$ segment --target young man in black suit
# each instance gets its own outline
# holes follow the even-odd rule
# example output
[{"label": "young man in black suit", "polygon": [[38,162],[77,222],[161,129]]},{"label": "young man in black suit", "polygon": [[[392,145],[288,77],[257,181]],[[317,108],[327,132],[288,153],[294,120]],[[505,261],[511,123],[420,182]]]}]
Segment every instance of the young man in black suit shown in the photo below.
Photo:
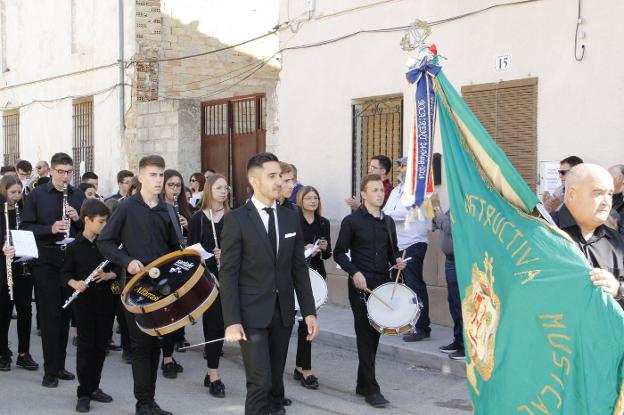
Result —
[{"label": "young man in black suit", "polygon": [[304,245],[298,213],[276,204],[282,185],[280,164],[277,157],[270,153],[260,153],[251,158],[247,165],[247,177],[255,193],[247,204],[225,215],[221,247],[222,251],[220,275],[222,306],[226,329],[225,336],[228,342],[239,341],[245,366],[247,383],[247,394],[245,408],[245,415],[274,415],[285,414],[283,375],[290,337],[295,317],[293,288],[296,292],[308,329],[308,340],[313,341],[319,330],[309,276],[304,257]]}]

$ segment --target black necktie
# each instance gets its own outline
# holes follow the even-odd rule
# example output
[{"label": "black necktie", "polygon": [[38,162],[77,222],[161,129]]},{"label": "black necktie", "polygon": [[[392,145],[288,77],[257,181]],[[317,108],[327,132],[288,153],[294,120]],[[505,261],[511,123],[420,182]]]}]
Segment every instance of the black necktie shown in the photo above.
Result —
[{"label": "black necktie", "polygon": [[278,253],[277,252],[276,228],[275,221],[275,217],[273,214],[273,207],[267,207],[262,209],[267,212],[269,216],[268,235],[274,254]]}]

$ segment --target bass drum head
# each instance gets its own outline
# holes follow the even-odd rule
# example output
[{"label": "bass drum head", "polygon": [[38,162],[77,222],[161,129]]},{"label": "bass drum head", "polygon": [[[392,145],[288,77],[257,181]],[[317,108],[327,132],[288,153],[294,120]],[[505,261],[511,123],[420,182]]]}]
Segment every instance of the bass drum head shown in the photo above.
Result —
[{"label": "bass drum head", "polygon": [[194,275],[201,263],[201,257],[197,254],[187,251],[176,252],[163,256],[145,267],[145,271],[136,275],[128,284],[124,290],[124,304],[128,307],[137,307],[144,308],[152,305],[160,301],[178,290]]},{"label": "bass drum head", "polygon": [[[325,280],[318,272],[313,269],[309,268],[309,273],[315,305],[316,310],[326,303],[328,298],[328,289]],[[300,311],[300,307],[298,301],[296,293],[295,294],[295,311]]]},{"label": "bass drum head", "polygon": [[[392,293],[395,288],[395,283],[385,283],[373,290],[373,293],[393,309],[392,310],[378,300],[375,296],[371,294],[366,302],[369,318],[373,322],[376,329],[381,330],[389,329],[393,330],[398,334],[400,329],[406,326],[414,325],[420,314],[420,305],[416,295],[410,288],[403,284],[397,284],[393,297]],[[390,332],[385,333],[390,335]]]}]

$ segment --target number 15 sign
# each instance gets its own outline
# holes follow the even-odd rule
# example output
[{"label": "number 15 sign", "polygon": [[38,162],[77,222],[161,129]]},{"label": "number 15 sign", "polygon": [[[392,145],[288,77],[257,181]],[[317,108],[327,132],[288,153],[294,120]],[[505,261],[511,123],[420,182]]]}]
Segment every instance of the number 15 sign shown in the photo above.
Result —
[{"label": "number 15 sign", "polygon": [[496,70],[499,71],[509,71],[511,68],[511,55],[501,55],[496,57]]}]

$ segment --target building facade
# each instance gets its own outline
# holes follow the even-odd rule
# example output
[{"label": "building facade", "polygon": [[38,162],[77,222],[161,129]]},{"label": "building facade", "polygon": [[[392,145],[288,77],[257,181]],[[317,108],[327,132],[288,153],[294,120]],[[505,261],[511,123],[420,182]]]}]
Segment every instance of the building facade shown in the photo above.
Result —
[{"label": "building facade", "polygon": [[[573,154],[607,167],[624,161],[623,143],[624,105],[617,92],[624,90],[624,79],[617,74],[624,57],[618,44],[624,29],[617,21],[624,11],[622,2],[583,3],[579,20],[577,3],[563,0],[520,2],[506,1],[493,6],[491,1],[480,0],[468,2],[411,1],[281,0],[280,21],[291,22],[280,31],[280,47],[284,48],[278,90],[280,129],[279,156],[297,165],[302,183],[315,185],[322,195],[324,212],[336,227],[349,211],[343,199],[356,194],[357,184],[372,155],[382,153],[394,158],[406,150],[414,104],[413,90],[405,80],[406,62],[413,54],[400,49],[404,28],[416,19],[432,23],[432,33],[426,42],[436,44],[446,76],[462,94],[479,119],[506,152],[530,186],[541,192],[540,167]],[[443,269],[443,259],[432,234],[425,266],[425,276],[429,286],[433,320],[442,323],[449,323]],[[333,302],[346,302],[345,275],[335,270],[329,278]],[[445,201],[445,179],[443,175],[438,190]],[[437,136],[434,151],[442,153],[441,141]]]},{"label": "building facade", "polygon": [[[279,66],[275,53],[278,47],[278,39],[274,29],[278,22],[278,5],[276,0],[259,3],[253,0],[239,1],[235,7],[226,0],[123,0],[102,2],[93,0],[40,1],[30,0],[17,2],[2,0],[0,4],[1,69],[0,78],[0,108],[3,113],[2,134],[3,164],[11,164],[21,158],[35,162],[41,159],[48,160],[54,152],[63,151],[74,155],[77,169],[83,161],[82,170],[94,170],[100,177],[100,193],[115,192],[115,173],[122,168],[135,169],[141,155],[159,153],[165,157],[169,167],[178,169],[185,177],[210,166],[209,154],[219,154],[218,160],[228,161],[219,169],[240,175],[233,163],[239,162],[240,155],[234,154],[232,142],[245,144],[251,150],[264,150],[275,142],[275,88]],[[226,145],[215,149],[215,129],[202,131],[202,126],[211,127],[215,122],[215,102],[226,103],[230,110],[221,121],[227,126]],[[253,126],[248,118],[257,115]]]}]

